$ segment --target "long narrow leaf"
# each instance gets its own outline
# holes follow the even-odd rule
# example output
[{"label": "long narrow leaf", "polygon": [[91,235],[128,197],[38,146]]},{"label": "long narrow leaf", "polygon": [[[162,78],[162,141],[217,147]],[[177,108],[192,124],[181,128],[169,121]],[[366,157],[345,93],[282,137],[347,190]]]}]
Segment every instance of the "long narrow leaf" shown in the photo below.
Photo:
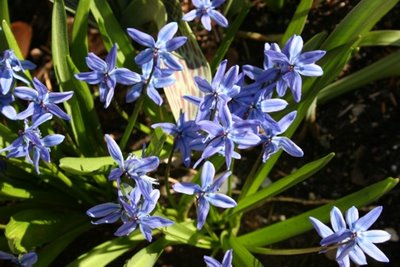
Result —
[{"label": "long narrow leaf", "polygon": [[303,30],[304,27],[307,20],[308,14],[311,8],[314,1],[312,0],[302,0],[298,5],[294,15],[289,24],[282,38],[281,45],[285,44],[288,39],[292,36],[296,34],[296,35],[300,35]]},{"label": "long narrow leaf", "polygon": [[360,46],[400,46],[400,30],[380,30],[378,31],[373,31],[369,32],[362,36],[362,38],[360,42]]},{"label": "long narrow leaf", "polygon": [[267,198],[274,196],[286,190],[310,177],[323,167],[334,157],[334,153],[331,153],[326,156],[320,159],[307,164],[298,170],[291,174],[273,183],[267,187],[261,190],[254,194],[242,199],[234,209],[232,209],[232,215],[239,212],[247,211],[261,204],[267,200]]},{"label": "long narrow leaf", "polygon": [[369,32],[376,23],[400,1],[398,0],[386,0],[383,5],[381,1],[371,0],[362,0],[355,6],[337,26],[330,36],[327,38],[322,46],[322,49],[330,50],[331,49],[347,43],[356,36],[361,35],[364,33]]},{"label": "long narrow leaf", "polygon": [[395,52],[376,62],[364,68],[329,85],[322,89],[318,96],[318,103],[323,103],[335,98],[341,95],[363,86],[371,82],[390,77],[396,76],[400,76],[400,52]]},{"label": "long narrow leaf", "polygon": [[317,218],[323,222],[327,222],[329,219],[329,213],[334,205],[343,210],[350,208],[352,206],[362,206],[375,201],[389,191],[399,182],[399,178],[387,178],[387,179],[369,186],[354,193],[339,199],[331,203],[304,213],[295,217],[289,219],[263,228],[241,236],[237,238],[243,245],[248,247],[255,246],[263,246],[279,242],[295,236],[311,229],[312,229],[312,225],[309,220],[310,216]]},{"label": "long narrow leaf", "polygon": [[149,245],[138,252],[131,258],[127,261],[125,265],[126,267],[145,266],[154,266],[157,260],[164,250],[165,247],[171,243],[171,241],[166,240],[163,236],[156,241],[154,241]]},{"label": "long narrow leaf", "polygon": [[262,267],[263,265],[258,259],[254,257],[242,243],[238,241],[238,240],[235,236],[226,234],[227,233],[223,233],[222,236],[222,245],[226,250],[231,249],[233,249],[233,265],[236,266]]}]

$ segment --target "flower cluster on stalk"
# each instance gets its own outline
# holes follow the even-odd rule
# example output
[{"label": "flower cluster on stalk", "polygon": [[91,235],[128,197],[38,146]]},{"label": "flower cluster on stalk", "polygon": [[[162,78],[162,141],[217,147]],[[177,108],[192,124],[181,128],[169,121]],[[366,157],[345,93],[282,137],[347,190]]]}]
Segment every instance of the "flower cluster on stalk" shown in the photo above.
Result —
[{"label": "flower cluster on stalk", "polygon": [[[52,134],[42,137],[39,126],[53,118],[53,115],[65,120],[70,120],[70,116],[57,105],[68,100],[73,96],[73,92],[50,92],[48,88],[36,78],[33,78],[33,89],[28,85],[32,84],[23,71],[34,69],[35,65],[31,62],[27,60],[19,60],[15,55],[13,50],[9,49],[4,52],[0,59],[0,112],[7,118],[13,120],[23,120],[24,125],[24,129],[19,130],[17,138],[7,147],[0,149],[0,153],[8,151],[7,158],[13,157],[15,158],[24,157],[29,163],[33,164],[37,173],[39,174],[39,160],[41,159],[46,162],[50,162],[50,148],[59,144],[64,141],[64,136],[60,134]],[[18,114],[12,103],[17,99],[28,101],[28,107]],[[24,82],[27,86],[16,86],[16,81]]]}]

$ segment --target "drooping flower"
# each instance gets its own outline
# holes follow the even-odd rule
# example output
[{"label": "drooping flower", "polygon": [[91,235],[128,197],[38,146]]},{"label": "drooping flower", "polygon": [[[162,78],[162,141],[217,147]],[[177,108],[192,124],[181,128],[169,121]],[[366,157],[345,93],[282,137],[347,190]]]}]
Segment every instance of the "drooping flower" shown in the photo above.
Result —
[{"label": "drooping flower", "polygon": [[187,39],[185,36],[173,37],[176,33],[178,29],[178,24],[175,22],[170,22],[160,29],[157,37],[157,41],[150,35],[134,28],[128,28],[127,30],[130,37],[136,42],[148,48],[142,51],[135,57],[135,61],[138,65],[142,65],[149,62],[154,62],[156,67],[161,68],[161,61],[170,69],[176,71],[184,69],[182,66],[172,53],[174,51],[186,43]]},{"label": "drooping flower", "polygon": [[3,55],[0,59],[0,91],[4,96],[9,92],[14,84],[16,79],[21,81],[25,83],[25,84],[29,84],[29,80],[25,76],[23,73],[24,70],[29,70],[33,69],[37,66],[31,62],[27,60],[19,60],[15,55],[13,50],[9,49],[9,50],[4,51]]},{"label": "drooping flower", "polygon": [[119,186],[121,176],[125,175],[129,178],[134,180],[137,186],[145,198],[150,198],[150,194],[152,189],[152,184],[157,184],[157,179],[147,176],[146,173],[153,171],[158,167],[159,163],[158,157],[154,156],[146,157],[141,159],[136,157],[132,154],[128,156],[126,160],[124,159],[121,151],[117,143],[110,136],[106,134],[105,136],[105,140],[107,144],[108,150],[111,156],[118,164],[118,168],[114,168],[110,173],[108,178],[113,181],[116,180]]},{"label": "drooping flower", "polygon": [[204,256],[204,260],[208,267],[232,267],[233,251],[232,249],[228,250],[227,250],[225,254],[221,263],[213,258],[208,256]]},{"label": "drooping flower", "polygon": [[359,218],[359,214],[357,208],[354,206],[347,210],[345,220],[339,209],[335,207],[332,209],[330,217],[333,231],[327,226],[317,219],[312,217],[310,219],[318,234],[323,238],[320,243],[323,246],[328,246],[333,245],[338,247],[336,255],[336,259],[340,267],[350,267],[350,260],[359,265],[366,265],[367,263],[365,254],[367,254],[376,260],[382,262],[389,262],[389,259],[385,255],[374,243],[381,243],[389,240],[391,236],[388,232],[381,230],[368,230],[375,222],[381,213],[383,208],[379,206],[373,209],[361,218]]},{"label": "drooping flower", "polygon": [[158,92],[157,89],[163,88],[171,85],[176,82],[173,76],[173,71],[169,69],[161,69],[157,67],[153,70],[153,62],[151,61],[142,65],[142,70],[141,81],[131,87],[128,91],[126,97],[126,102],[129,103],[134,101],[138,99],[142,92],[145,87],[146,93],[151,100],[158,105],[161,106],[163,102],[162,98]]},{"label": "drooping flower", "polygon": [[0,259],[5,260],[9,260],[18,266],[25,267],[30,267],[34,265],[37,262],[38,258],[37,254],[34,252],[29,252],[25,254],[21,254],[18,256],[16,256],[12,254],[0,251]]},{"label": "drooping flower", "polygon": [[282,50],[280,52],[276,47],[265,50],[265,54],[268,59],[267,64],[273,64],[275,68],[279,70],[281,75],[277,83],[277,92],[279,96],[283,96],[285,93],[288,86],[291,90],[295,101],[299,102],[301,98],[302,80],[300,75],[309,76],[320,76],[324,73],[320,66],[319,66],[314,63],[324,56],[326,52],[322,50],[318,50],[301,53],[303,48],[303,39],[299,36],[295,35],[289,39]]},{"label": "drooping flower", "polygon": [[191,21],[197,18],[200,18],[202,24],[206,30],[211,31],[211,20],[213,20],[222,27],[228,27],[228,21],[219,11],[215,10],[217,8],[225,2],[225,0],[193,0],[192,2],[196,9],[190,11],[183,16],[181,20]]},{"label": "drooping flower", "polygon": [[173,189],[177,192],[186,194],[191,195],[196,195],[198,207],[197,208],[197,228],[200,229],[202,228],[205,222],[210,208],[210,204],[216,206],[216,207],[227,208],[235,207],[238,204],[230,197],[218,192],[220,188],[224,181],[228,178],[231,173],[229,171],[225,173],[217,179],[213,181],[215,174],[215,169],[212,163],[208,161],[206,161],[203,166],[201,173],[201,181],[202,185],[200,185],[188,182],[176,183],[173,185]]},{"label": "drooping flower", "polygon": [[137,83],[141,81],[140,76],[136,73],[128,69],[124,68],[117,68],[116,64],[117,46],[115,43],[106,58],[105,61],[103,60],[93,53],[89,53],[86,59],[86,63],[92,71],[88,72],[83,72],[75,75],[76,79],[78,79],[86,82],[89,84],[94,85],[99,84],[100,101],[104,103],[104,107],[107,108],[111,102],[114,94],[114,90],[117,83],[125,85],[132,85]]},{"label": "drooping flower", "polygon": [[25,157],[27,161],[34,165],[37,173],[39,174],[39,160],[41,159],[46,162],[50,162],[50,147],[60,144],[64,140],[64,136],[60,134],[56,134],[48,135],[42,139],[40,130],[38,128],[41,124],[51,119],[52,115],[48,113],[45,113],[29,126],[27,120],[24,121],[25,125],[24,130],[19,132],[19,137],[15,140],[8,146],[6,148],[0,149],[0,153],[5,151],[9,151],[7,158],[13,157],[16,158],[21,157]]},{"label": "drooping flower", "polygon": [[17,117],[19,119],[24,119],[32,115],[32,121],[36,121],[39,117],[45,113],[50,113],[62,119],[66,120],[70,120],[70,116],[55,104],[58,104],[64,102],[70,99],[73,95],[73,91],[67,92],[50,92],[47,87],[36,78],[34,78],[33,81],[34,87],[35,89],[28,87],[23,86],[15,88],[14,93],[18,98],[29,101],[32,101],[25,110],[18,114]]},{"label": "drooping flower", "polygon": [[113,235],[120,236],[124,236],[128,235],[132,232],[138,227],[146,239],[151,243],[152,237],[152,230],[156,228],[168,226],[172,225],[174,222],[168,219],[159,216],[155,216],[149,215],[154,209],[160,196],[159,190],[155,189],[150,194],[150,198],[141,199],[141,191],[135,188],[133,188],[131,192],[126,195],[126,199],[120,197],[120,201],[122,205],[124,210],[121,217],[123,223],[117,230]]},{"label": "drooping flower", "polygon": [[152,128],[155,128],[159,127],[166,133],[174,136],[174,140],[175,150],[180,151],[183,162],[186,167],[190,167],[191,160],[190,155],[195,143],[198,143],[201,137],[202,137],[199,132],[199,128],[196,123],[192,120],[186,121],[184,113],[181,113],[176,125],[171,123],[157,123],[152,125]]}]

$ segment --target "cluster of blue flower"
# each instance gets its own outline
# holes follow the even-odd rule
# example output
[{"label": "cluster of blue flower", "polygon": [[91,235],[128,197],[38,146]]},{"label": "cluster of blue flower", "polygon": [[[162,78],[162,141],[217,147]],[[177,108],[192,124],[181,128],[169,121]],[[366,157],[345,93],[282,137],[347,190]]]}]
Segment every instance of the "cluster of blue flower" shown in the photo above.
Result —
[{"label": "cluster of blue flower", "polygon": [[[28,61],[20,61],[14,54],[13,50],[6,50],[0,60],[0,110],[3,115],[9,119],[14,120],[24,120],[24,129],[18,132],[19,137],[13,141],[10,145],[0,150],[0,153],[8,151],[7,157],[25,157],[29,163],[34,164],[37,173],[39,173],[39,160],[41,159],[46,162],[50,162],[50,147],[60,144],[64,140],[64,136],[60,134],[54,134],[48,135],[42,138],[39,126],[48,120],[52,119],[53,115],[65,120],[70,120],[69,115],[56,105],[66,101],[73,96],[73,92],[50,92],[47,87],[34,77],[33,82],[33,88],[26,86],[21,86],[15,87],[16,79],[28,85],[30,84],[29,79],[25,78],[24,70],[36,68],[34,64]],[[29,106],[18,114],[12,104],[16,97],[23,100],[29,101]],[[32,119],[28,120],[29,116]]]},{"label": "cluster of blue flower", "polygon": [[[296,111],[290,112],[276,122],[269,113],[284,110],[288,104],[285,100],[273,97],[276,90],[278,96],[283,97],[289,87],[296,102],[301,100],[302,76],[322,76],[323,70],[314,63],[324,56],[325,50],[302,52],[304,42],[300,36],[292,36],[282,49],[275,43],[265,45],[263,69],[246,64],[241,70],[237,65],[228,68],[227,59],[221,62],[211,83],[201,77],[193,77],[203,97],[185,96],[187,100],[198,106],[196,119],[187,120],[183,111],[176,124],[168,123],[156,123],[151,126],[162,129],[165,133],[174,136],[174,149],[180,152],[184,166],[191,167],[191,151],[201,151],[201,156],[192,166],[196,168],[204,161],[201,173],[201,185],[188,182],[178,182],[173,185],[174,192],[197,196],[197,228],[202,230],[211,206],[230,208],[237,205],[234,199],[218,191],[230,174],[231,158],[240,159],[240,155],[234,148],[245,149],[259,145],[263,147],[263,162],[267,161],[269,157],[280,149],[295,157],[301,157],[304,153],[292,140],[279,135],[285,132],[295,119]],[[146,48],[135,57],[135,62],[141,67],[142,75],[116,65],[117,45],[113,46],[105,60],[90,52],[85,61],[92,71],[75,74],[77,79],[99,86],[100,100],[106,108],[111,104],[117,82],[131,87],[126,94],[126,102],[134,102],[144,93],[159,106],[163,101],[157,89],[174,84],[173,72],[183,70],[173,52],[185,44],[187,37],[174,37],[178,29],[176,21],[165,25],[159,32],[156,41],[152,36],[133,28],[127,29],[129,37]],[[51,93],[37,78],[32,79],[34,88],[22,86],[13,89],[16,79],[26,84],[31,84],[22,71],[35,68],[29,61],[19,61],[10,50],[6,50],[0,61],[0,112],[11,120],[24,120],[25,128],[19,132],[19,137],[1,152],[8,151],[7,157],[26,157],[35,167],[39,174],[39,159],[50,162],[49,147],[57,145],[63,141],[64,135],[54,134],[42,138],[38,126],[55,116],[68,121],[70,116],[56,105],[72,98],[73,92]],[[152,229],[172,225],[174,221],[158,216],[151,215],[160,196],[160,191],[152,187],[159,182],[146,174],[157,169],[160,160],[157,156],[140,157],[130,155],[125,159],[121,150],[112,137],[106,134],[105,139],[109,153],[118,165],[109,174],[109,181],[116,181],[118,192],[118,203],[110,202],[97,205],[87,210],[87,215],[94,219],[93,224],[114,223],[121,219],[122,225],[113,233],[117,236],[126,236],[138,228],[147,240],[152,241]],[[321,245],[338,247],[337,260],[340,266],[349,266],[349,258],[360,265],[367,264],[363,251],[379,261],[388,260],[373,243],[386,241],[391,236],[383,231],[366,231],[379,216],[381,208],[376,209],[359,219],[356,208],[351,208],[346,217],[348,229],[340,212],[334,208],[331,218],[333,231],[315,218],[310,219],[322,238]],[[197,0],[192,2],[196,8],[182,18],[188,22],[199,17],[205,29],[211,30],[211,18],[220,26],[225,27],[229,24],[222,14],[216,10],[225,0]],[[216,154],[224,155],[227,171],[215,179],[215,167],[207,159]],[[203,257],[208,266],[231,266],[233,250],[228,250],[221,264],[208,256]],[[30,255],[18,258],[10,254],[0,252],[0,259],[10,259],[23,266],[23,262],[35,263],[36,258]],[[31,102],[26,109],[18,114],[11,104],[16,97]]]}]

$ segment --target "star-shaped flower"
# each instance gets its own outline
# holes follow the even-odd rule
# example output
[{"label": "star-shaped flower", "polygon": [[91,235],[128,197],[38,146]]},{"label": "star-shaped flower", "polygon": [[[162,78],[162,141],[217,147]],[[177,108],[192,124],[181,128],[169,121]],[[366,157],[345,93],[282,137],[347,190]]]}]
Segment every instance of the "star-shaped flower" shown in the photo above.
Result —
[{"label": "star-shaped flower", "polygon": [[113,97],[116,84],[119,83],[125,85],[132,85],[137,83],[141,81],[140,77],[137,73],[133,72],[128,69],[124,68],[116,68],[116,61],[117,47],[115,43],[104,61],[93,53],[89,53],[86,59],[86,63],[92,71],[88,72],[83,72],[75,75],[76,79],[82,80],[92,85],[99,84],[100,101],[105,103],[104,106],[106,108],[108,107]]},{"label": "star-shaped flower", "polygon": [[361,218],[359,218],[358,210],[354,206],[346,211],[346,220],[344,219],[342,214],[338,208],[334,207],[331,212],[331,222],[333,231],[327,226],[317,219],[312,217],[310,219],[314,227],[317,231],[319,235],[323,238],[320,243],[323,246],[329,246],[331,245],[338,246],[336,257],[338,264],[342,267],[350,267],[350,259],[358,265],[366,265],[367,263],[365,253],[380,262],[389,262],[389,259],[385,255],[374,243],[381,243],[389,240],[391,236],[386,231],[380,230],[368,230],[377,219],[381,213],[383,208],[379,206],[373,209]]},{"label": "star-shaped flower", "polygon": [[12,254],[0,251],[0,259],[5,260],[9,260],[18,266],[25,267],[30,267],[34,265],[37,262],[38,258],[37,254],[34,252],[29,252],[25,254],[21,254],[18,256],[16,256]]},{"label": "star-shaped flower", "polygon": [[176,33],[178,29],[178,24],[175,22],[170,22],[160,29],[157,37],[157,41],[150,35],[134,28],[128,28],[127,30],[129,35],[133,40],[147,48],[139,53],[135,58],[135,62],[140,65],[153,61],[157,67],[161,68],[160,64],[162,60],[168,68],[175,71],[183,69],[182,65],[178,62],[174,55],[171,53],[186,43],[188,37],[182,36],[172,38]]},{"label": "star-shaped flower", "polygon": [[36,121],[39,117],[45,113],[50,113],[62,119],[66,120],[70,120],[70,116],[55,104],[58,104],[64,102],[70,99],[73,95],[73,91],[67,92],[50,92],[47,87],[36,78],[34,78],[33,81],[34,87],[35,89],[28,87],[23,86],[15,88],[14,93],[18,98],[29,101],[32,101],[25,110],[18,114],[17,117],[19,119],[24,119],[32,115],[32,121]]},{"label": "star-shaped flower", "polygon": [[208,161],[206,161],[203,166],[201,174],[201,180],[202,184],[201,186],[197,184],[187,182],[177,183],[173,184],[173,189],[177,192],[186,194],[191,195],[196,195],[198,205],[197,210],[197,216],[198,220],[197,224],[197,228],[200,229],[202,228],[206,220],[211,204],[217,207],[228,208],[234,207],[238,204],[230,197],[218,192],[220,187],[223,183],[232,173],[228,171],[220,177],[213,181],[215,174],[215,169],[212,163]]},{"label": "star-shaped flower", "polygon": [[219,11],[215,10],[217,8],[225,2],[225,0],[191,0],[196,9],[192,10],[184,15],[181,20],[191,21],[197,18],[200,18],[202,24],[206,30],[211,31],[211,19],[215,21],[219,25],[222,27],[228,27],[228,21]]}]

